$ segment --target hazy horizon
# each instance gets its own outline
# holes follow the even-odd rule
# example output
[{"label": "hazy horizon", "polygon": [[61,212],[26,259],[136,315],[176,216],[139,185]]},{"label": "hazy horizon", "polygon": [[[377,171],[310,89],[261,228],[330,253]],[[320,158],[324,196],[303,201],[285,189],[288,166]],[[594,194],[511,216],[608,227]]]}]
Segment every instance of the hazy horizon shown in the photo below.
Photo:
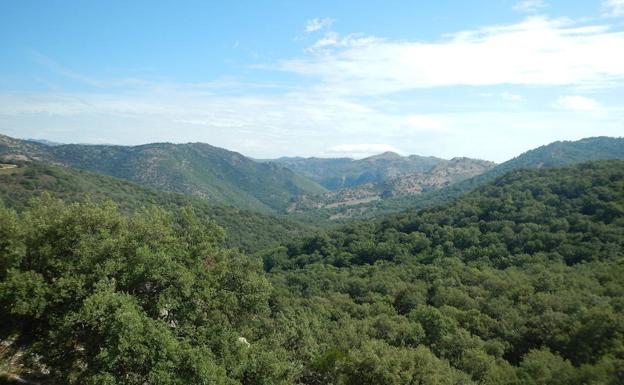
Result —
[{"label": "hazy horizon", "polygon": [[[403,157],[415,156],[430,157],[435,157],[443,159],[449,159],[467,157],[462,155],[457,155],[445,158],[433,155],[409,153],[402,153],[389,150],[370,154],[363,156],[348,156],[316,155],[306,156],[294,155],[290,156],[284,155],[279,155],[275,157],[267,158],[257,158],[249,155],[242,152],[218,146],[215,146],[209,143],[196,141],[194,142],[150,142],[135,144],[92,143],[72,142],[57,142],[49,140],[45,138],[23,138],[15,137],[16,139],[39,142],[49,142],[43,144],[53,143],[53,145],[102,145],[123,146],[132,147],[164,143],[177,145],[199,143],[207,144],[216,147],[231,151],[237,152],[251,159],[258,161],[267,161],[276,160],[284,158],[298,158],[305,159],[309,158],[330,159],[334,159],[347,158],[355,160],[360,160],[389,153],[394,153]],[[512,159],[526,152],[542,146],[550,144],[554,142],[548,142],[514,155],[507,159],[500,161],[495,161],[481,157],[470,157],[476,159],[490,161],[498,164]],[[579,139],[588,139],[593,137],[587,137]],[[555,141],[555,142],[568,141],[570,140]],[[622,138],[621,136],[615,137],[610,138]]]}]

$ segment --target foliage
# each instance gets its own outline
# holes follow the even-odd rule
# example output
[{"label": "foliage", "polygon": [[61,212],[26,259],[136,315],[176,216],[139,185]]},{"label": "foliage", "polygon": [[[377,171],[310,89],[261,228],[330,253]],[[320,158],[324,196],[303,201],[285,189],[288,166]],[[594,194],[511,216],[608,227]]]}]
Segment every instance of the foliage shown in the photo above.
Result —
[{"label": "foliage", "polygon": [[[68,205],[44,196],[16,219],[16,214],[4,208],[0,213],[1,222],[16,227],[3,242],[4,251],[1,269],[0,298],[3,337],[18,335],[14,345],[25,349],[50,371],[50,377],[62,383],[93,384],[186,384],[190,383],[213,384],[235,383],[259,367],[265,379],[275,374],[271,367],[257,360],[237,338],[246,331],[256,329],[257,319],[268,312],[267,301],[269,286],[257,265],[243,255],[220,248],[223,232],[215,224],[199,222],[190,208],[182,209],[175,217],[161,210],[153,209],[127,217],[120,214],[111,203],[100,204],[86,203]],[[263,335],[244,334],[253,345]]]},{"label": "foliage", "polygon": [[64,203],[45,196],[21,212],[0,209],[0,299],[3,340],[11,341],[31,359],[30,367],[45,366],[56,384],[350,384],[621,384],[624,380],[624,185],[624,161],[602,161],[565,168],[513,171],[447,205],[353,224],[261,252],[263,272],[258,261],[222,247],[223,233],[213,222],[200,221],[188,207],[174,214],[153,208],[122,215],[111,203]]},{"label": "foliage", "polygon": [[438,254],[503,267],[509,266],[518,256],[548,253],[549,258],[570,264],[598,259],[608,259],[618,255],[624,241],[622,225],[624,213],[624,161],[604,161],[565,169],[521,170],[510,173],[450,204],[419,212],[415,211],[389,216],[379,220],[355,223],[324,235],[318,235],[288,246],[289,264],[299,266],[320,261],[338,266],[365,264],[383,260],[399,262],[408,261],[429,261]]},{"label": "foliage", "polygon": [[20,163],[20,167],[8,170],[0,171],[0,200],[8,207],[21,211],[26,208],[30,199],[40,196],[43,191],[67,202],[79,202],[88,199],[95,201],[111,199],[124,211],[130,212],[143,208],[154,206],[164,208],[169,211],[174,211],[183,206],[192,205],[197,215],[203,219],[213,219],[226,230],[225,246],[239,248],[244,251],[253,253],[281,243],[297,238],[310,231],[309,227],[287,218],[240,209],[228,206],[214,206],[203,199],[179,194],[163,192],[128,181],[90,172],[49,165],[37,162]]},{"label": "foliage", "polygon": [[[306,366],[306,379],[324,379],[317,383],[436,383],[436,373],[440,382],[454,377],[455,369],[481,384],[582,384],[599,377],[598,383],[614,384],[622,382],[624,359],[624,240],[624,161],[605,161],[561,169],[523,170],[510,173],[449,205],[351,225],[280,248],[263,256],[275,289],[271,301],[273,311],[288,316],[288,325],[301,325],[296,331],[284,332],[285,340],[302,362],[322,362],[326,364]],[[426,369],[410,367],[418,361],[413,350],[425,345],[439,362],[421,364],[437,368],[425,379],[414,380],[415,373],[427,373]],[[325,357],[334,351],[345,352],[330,365]]]}]

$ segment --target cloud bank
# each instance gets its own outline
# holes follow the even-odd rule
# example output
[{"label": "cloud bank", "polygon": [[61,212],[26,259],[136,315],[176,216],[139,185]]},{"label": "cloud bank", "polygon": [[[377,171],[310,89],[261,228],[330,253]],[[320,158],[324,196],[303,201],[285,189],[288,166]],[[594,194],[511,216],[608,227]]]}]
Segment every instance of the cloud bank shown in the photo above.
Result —
[{"label": "cloud bank", "polygon": [[390,41],[375,37],[341,36],[331,31],[313,44],[311,48],[325,48],[307,57],[282,61],[277,65],[280,70],[319,79],[325,89],[348,94],[384,94],[422,88],[457,86],[482,86],[505,85],[611,87],[623,84],[624,76],[624,55],[614,55],[620,50],[624,53],[624,32],[615,30],[604,24],[580,25],[566,19],[551,19],[543,17],[530,17],[520,23],[487,27],[455,33],[438,42],[400,41]]}]

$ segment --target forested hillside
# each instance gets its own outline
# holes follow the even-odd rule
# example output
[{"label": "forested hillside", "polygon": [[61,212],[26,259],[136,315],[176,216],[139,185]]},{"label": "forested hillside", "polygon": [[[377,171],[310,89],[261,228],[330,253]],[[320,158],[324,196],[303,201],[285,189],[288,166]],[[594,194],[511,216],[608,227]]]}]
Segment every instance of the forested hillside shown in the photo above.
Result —
[{"label": "forested hillside", "polygon": [[412,155],[404,157],[393,153],[385,153],[359,160],[344,158],[329,159],[317,158],[284,158],[268,161],[255,161],[240,154],[201,143],[176,144],[158,143],[138,146],[74,145],[48,145],[33,141],[23,141],[0,135],[0,161],[11,162],[37,161],[88,170],[129,180],[164,191],[181,193],[203,199],[214,205],[224,205],[266,213],[291,213],[297,221],[318,224],[348,222],[353,220],[371,218],[412,208],[424,208],[451,201],[464,193],[493,180],[508,171],[523,168],[541,168],[558,167],[593,160],[624,159],[624,138],[596,137],[573,141],[555,142],[527,152],[496,166],[490,162],[466,158],[445,159]]},{"label": "forested hillside", "polygon": [[624,0],[316,1],[0,0],[0,385],[624,385],[624,54]]},{"label": "forested hillside", "polygon": [[266,212],[284,211],[290,201],[302,194],[312,194],[321,193],[326,190],[316,183],[296,174],[290,170],[278,165],[256,162],[238,153],[200,143],[175,144],[167,143],[157,143],[138,146],[84,145],[59,145],[49,146],[36,142],[22,141],[0,135],[0,159],[17,160],[36,160],[63,165],[104,174],[137,182],[161,190],[182,193],[203,198],[214,204],[233,205],[240,208]]},{"label": "forested hillside", "polygon": [[[254,377],[269,379],[280,375],[279,362],[272,363],[269,353],[257,345],[260,336],[250,332],[260,330],[268,312],[267,301],[270,286],[258,265],[242,254],[221,248],[223,230],[212,223],[201,223],[190,209],[182,209],[175,216],[156,208],[130,216],[122,215],[110,204],[85,203],[68,205],[59,200],[44,197],[19,216],[5,208],[0,209],[0,332],[2,342],[2,374],[16,379],[53,384],[235,384]],[[18,365],[6,367],[12,361],[8,348],[18,349],[28,370]],[[255,343],[253,349],[237,339],[247,336]]]},{"label": "forested hillside", "polygon": [[226,230],[225,246],[234,247],[247,252],[255,252],[275,244],[285,242],[311,231],[309,227],[282,216],[277,216],[244,210],[229,206],[216,206],[200,198],[174,193],[169,193],[142,186],[132,182],[100,174],[36,162],[21,162],[18,167],[0,171],[0,200],[5,206],[21,211],[25,209],[31,199],[45,193],[68,202],[79,202],[88,199],[95,201],[111,200],[125,212],[131,212],[143,208],[154,206],[174,211],[184,206],[192,205],[198,217],[204,220],[213,220]]},{"label": "forested hillside", "polygon": [[416,208],[421,209],[452,201],[461,195],[491,181],[509,171],[524,168],[546,168],[567,166],[593,160],[624,159],[624,138],[600,137],[594,137],[573,141],[560,141],[551,143],[526,152],[491,169],[469,179],[463,180],[437,190],[427,192],[423,194],[396,196],[352,206],[342,206],[306,212],[304,216],[313,217],[320,219],[337,218],[343,221],[354,218],[370,218]]},{"label": "forested hillside", "polygon": [[449,205],[353,225],[285,247],[265,256],[265,268],[270,271],[276,295],[273,310],[284,315],[290,325],[304,325],[284,338],[306,365],[304,373],[307,383],[374,384],[437,383],[528,384],[621,384],[624,361],[624,280],[624,161],[607,161],[560,169],[526,170],[512,172]]},{"label": "forested hillside", "polygon": [[[617,237],[624,229],[620,228],[624,217],[624,161],[588,162],[574,167],[536,170],[524,169],[511,172],[449,204],[422,211],[413,211],[385,217],[379,220],[361,221],[289,246],[288,261],[300,267],[319,261],[340,266],[369,263],[379,260],[402,261],[402,257],[431,256],[438,252],[448,255],[465,257],[465,252],[482,252],[482,256],[474,255],[472,259],[485,261],[490,264],[497,262],[503,268],[508,257],[517,254],[541,252],[554,252],[570,264],[593,259],[596,250],[589,251],[569,246],[583,240],[582,234],[591,229],[592,233],[601,234],[596,241],[616,241],[618,248],[624,240]],[[490,240],[482,235],[492,232],[506,236]],[[412,239],[402,239],[403,234],[411,234]],[[610,252],[620,249],[609,246],[606,250]],[[427,241],[417,242],[422,235]],[[419,249],[416,244],[427,246]],[[605,224],[603,231],[598,230]]]},{"label": "forested hillside", "polygon": [[0,209],[0,299],[3,340],[12,342],[4,352],[22,351],[25,368],[12,368],[23,376],[39,373],[44,382],[83,384],[513,384],[621,384],[623,379],[624,347],[624,161],[604,161],[557,169],[518,170],[507,174],[449,204],[420,212],[415,211],[351,225],[264,252],[264,273],[259,262],[223,248],[221,231],[212,223],[202,224],[188,207],[172,215],[156,209],[126,216],[105,204],[64,204],[46,197],[22,213]]}]

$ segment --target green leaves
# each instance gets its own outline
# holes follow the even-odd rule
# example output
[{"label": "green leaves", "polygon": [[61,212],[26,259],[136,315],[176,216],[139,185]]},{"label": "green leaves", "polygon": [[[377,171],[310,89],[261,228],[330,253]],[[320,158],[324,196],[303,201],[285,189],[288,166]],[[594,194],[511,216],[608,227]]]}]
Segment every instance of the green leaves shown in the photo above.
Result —
[{"label": "green leaves", "polygon": [[378,341],[372,341],[364,344],[362,348],[351,352],[347,360],[342,361],[338,376],[337,384],[353,385],[401,384],[422,385],[468,384],[472,383],[466,375],[450,367],[449,363],[439,359],[425,347],[421,346],[414,349],[395,348]]},{"label": "green leaves", "polygon": [[228,382],[226,372],[238,366],[240,357],[216,357],[212,349],[234,343],[237,332],[267,313],[267,299],[270,288],[259,264],[238,253],[222,249],[223,231],[213,223],[200,222],[190,208],[184,208],[177,217],[155,208],[125,217],[110,203],[65,204],[46,195],[18,218],[9,211],[0,212],[1,232],[7,235],[0,246],[4,245],[2,280],[0,284],[0,301],[4,336],[18,334],[15,345],[37,355],[39,363],[49,368],[52,377],[61,383],[112,384],[222,384]]},{"label": "green leaves", "polygon": [[21,318],[26,318],[39,319],[42,315],[46,308],[48,300],[47,298],[49,289],[42,275],[33,271],[21,271],[14,269],[10,269],[7,273],[4,281],[0,282],[0,302],[4,311],[6,311],[5,316],[13,316]]},{"label": "green leaves", "polygon": [[0,339],[12,336],[13,346],[32,359],[30,367],[49,370],[48,379],[60,384],[249,384],[537,384],[619,384],[624,360],[624,266],[623,221],[618,208],[624,201],[622,162],[608,162],[563,170],[516,171],[450,205],[416,213],[408,213],[327,232],[288,246],[272,248],[254,259],[223,247],[224,233],[213,221],[201,221],[189,206],[172,213],[155,207],[129,215],[121,214],[113,203],[88,202],[68,205],[45,195],[20,214],[0,208]]}]

